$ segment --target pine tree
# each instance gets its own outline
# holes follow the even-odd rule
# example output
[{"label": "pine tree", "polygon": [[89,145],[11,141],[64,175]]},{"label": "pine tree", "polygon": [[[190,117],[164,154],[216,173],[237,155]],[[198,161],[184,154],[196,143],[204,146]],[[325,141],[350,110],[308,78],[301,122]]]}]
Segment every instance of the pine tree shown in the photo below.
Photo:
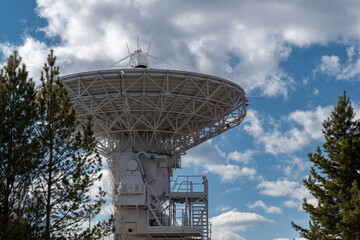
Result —
[{"label": "pine tree", "polygon": [[317,204],[312,205],[304,198],[303,209],[310,214],[309,228],[304,228],[293,223],[293,227],[300,232],[301,236],[307,239],[326,240],[338,239],[351,240],[360,240],[360,121],[354,119],[355,115],[354,110],[349,99],[344,91],[343,96],[340,96],[338,103],[331,115],[323,124],[323,133],[325,137],[325,142],[322,148],[318,147],[315,153],[309,153],[309,159],[313,164],[308,179],[304,180],[304,185],[317,200]]},{"label": "pine tree", "polygon": [[0,71],[0,239],[30,239],[30,234],[27,230],[27,225],[25,219],[25,214],[30,201],[28,191],[31,184],[32,174],[36,164],[38,142],[35,135],[34,128],[36,124],[37,114],[36,98],[33,81],[28,78],[28,73],[25,65],[21,65],[21,60],[16,51],[7,59],[7,65]]},{"label": "pine tree", "polygon": [[[59,68],[55,66],[56,58],[51,50],[42,73],[40,90],[38,94],[40,124],[37,126],[42,157],[38,169],[38,179],[34,188],[34,194],[36,198],[36,207],[34,213],[37,220],[36,226],[44,239],[74,239],[81,231],[91,216],[98,214],[104,202],[104,193],[100,188],[97,195],[90,197],[89,191],[96,181],[101,180],[101,159],[95,148],[96,142],[93,135],[91,118],[86,124],[82,125],[76,119],[75,111],[59,76]],[[84,232],[91,232],[88,228]],[[89,235],[87,239],[93,239]]]}]

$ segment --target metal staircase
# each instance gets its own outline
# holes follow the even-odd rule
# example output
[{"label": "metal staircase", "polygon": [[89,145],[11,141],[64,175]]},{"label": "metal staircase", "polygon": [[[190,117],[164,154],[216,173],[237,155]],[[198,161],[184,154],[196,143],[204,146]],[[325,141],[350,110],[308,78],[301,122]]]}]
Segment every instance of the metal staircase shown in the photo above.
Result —
[{"label": "metal staircase", "polygon": [[162,201],[155,195],[153,190],[151,186],[146,182],[145,184],[147,188],[150,192],[150,197],[153,199],[147,205],[149,212],[148,217],[148,221],[150,226],[168,226],[170,225],[169,221],[169,217],[166,217],[166,211],[169,207],[167,202],[166,201]]},{"label": "metal staircase", "polygon": [[[197,240],[211,240],[211,225],[208,220],[208,183],[205,176],[178,176],[177,178],[171,181],[171,187],[167,202],[162,202],[155,196],[148,205],[148,219],[149,224],[148,229],[152,236],[159,238],[161,236],[164,238],[173,237],[175,232],[183,238],[180,239]],[[149,189],[151,192],[151,186]]]},{"label": "metal staircase", "polygon": [[196,226],[201,226],[203,230],[204,234],[204,239],[207,239],[207,213],[206,204],[202,202],[196,202],[192,204],[192,211],[193,225]]}]

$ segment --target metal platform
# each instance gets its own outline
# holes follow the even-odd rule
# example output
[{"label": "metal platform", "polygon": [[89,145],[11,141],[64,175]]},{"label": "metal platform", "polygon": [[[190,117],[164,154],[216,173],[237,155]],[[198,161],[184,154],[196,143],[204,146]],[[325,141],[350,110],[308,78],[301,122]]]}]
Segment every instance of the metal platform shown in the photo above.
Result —
[{"label": "metal platform", "polygon": [[148,232],[152,237],[157,238],[177,238],[175,237],[182,238],[188,238],[193,239],[200,238],[200,240],[203,233],[203,228],[200,226],[174,226],[168,227],[170,226],[165,226],[163,227],[152,227],[148,228]]},{"label": "metal platform", "polygon": [[208,182],[205,176],[196,175],[194,176],[179,176],[175,179],[171,181],[171,190],[169,194],[167,203],[161,203],[161,210],[154,208],[152,211],[148,210],[148,231],[151,236],[160,238],[181,237],[188,239],[192,239],[211,240],[211,225],[208,220]]}]

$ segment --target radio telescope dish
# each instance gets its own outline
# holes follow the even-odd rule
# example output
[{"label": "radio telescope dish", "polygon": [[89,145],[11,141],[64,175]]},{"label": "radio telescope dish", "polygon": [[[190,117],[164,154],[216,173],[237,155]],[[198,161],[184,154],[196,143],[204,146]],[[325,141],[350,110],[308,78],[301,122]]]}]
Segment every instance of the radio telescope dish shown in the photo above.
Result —
[{"label": "radio telescope dish", "polygon": [[204,74],[189,72],[170,70],[133,68],[135,69],[115,69],[80,73],[64,76],[63,81],[75,106],[79,120],[85,120],[90,114],[95,124],[94,129],[96,136],[100,141],[99,147],[105,155],[117,149],[121,151],[132,148],[138,140],[141,146],[135,147],[137,151],[157,152],[168,154],[181,153],[240,124],[246,115],[245,91],[237,84],[221,78]]},{"label": "radio telescope dish", "polygon": [[[169,238],[174,237],[178,239],[211,239],[208,221],[207,186],[206,177],[194,178],[186,177],[184,181],[177,179],[170,183],[173,169],[180,167],[180,155],[192,148],[240,124],[246,115],[246,93],[240,86],[226,79],[206,74],[176,70],[149,68],[148,55],[139,49],[122,60],[129,58],[131,68],[111,69],[78,73],[63,76],[62,80],[76,109],[78,120],[85,122],[90,115],[94,123],[94,132],[97,139],[99,152],[108,158],[114,181],[115,217],[115,239],[122,239],[125,235],[127,239]],[[177,213],[176,204],[185,204],[180,225]],[[194,184],[200,186],[200,190],[193,190]],[[182,192],[184,185],[188,191]]]}]

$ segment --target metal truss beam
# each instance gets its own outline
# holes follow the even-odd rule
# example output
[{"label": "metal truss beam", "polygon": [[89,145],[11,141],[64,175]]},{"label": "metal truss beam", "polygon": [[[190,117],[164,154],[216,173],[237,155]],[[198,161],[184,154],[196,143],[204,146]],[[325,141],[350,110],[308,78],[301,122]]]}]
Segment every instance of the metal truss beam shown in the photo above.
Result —
[{"label": "metal truss beam", "polygon": [[64,76],[62,80],[69,93],[72,101],[76,106],[77,114],[80,121],[85,121],[87,116],[91,115],[95,124],[95,133],[99,141],[99,149],[105,156],[119,148],[125,149],[141,139],[143,150],[151,151],[151,146],[158,146],[157,151],[168,154],[181,153],[240,124],[246,115],[246,96],[244,90],[236,84],[227,80],[213,76],[189,72],[170,70],[148,69],[114,69],[94,72],[88,72]]}]

